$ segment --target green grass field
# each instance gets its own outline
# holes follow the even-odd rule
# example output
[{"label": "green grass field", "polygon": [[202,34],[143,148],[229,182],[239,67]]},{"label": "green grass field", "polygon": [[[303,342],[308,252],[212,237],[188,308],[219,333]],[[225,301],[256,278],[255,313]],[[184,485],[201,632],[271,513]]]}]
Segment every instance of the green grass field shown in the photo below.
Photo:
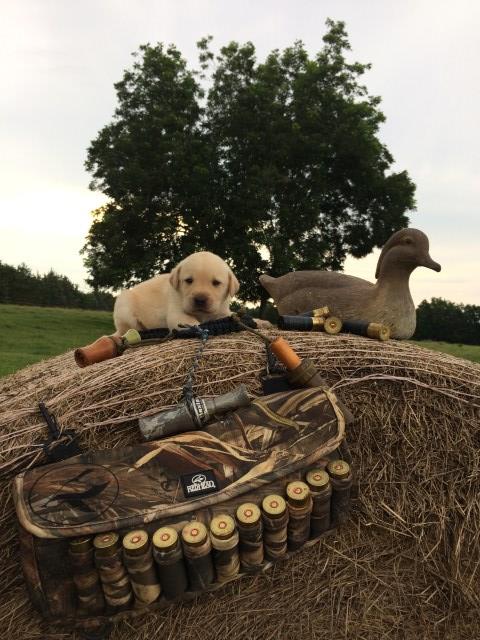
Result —
[{"label": "green grass field", "polygon": [[[61,353],[75,347],[86,345],[102,335],[109,334],[114,331],[111,312],[12,305],[0,304],[0,324],[1,328],[0,349],[0,376],[7,375],[30,364]],[[444,352],[480,363],[480,346],[467,345],[438,342],[423,341],[415,344],[428,348]]]},{"label": "green grass field", "polygon": [[437,351],[444,352],[457,357],[466,359],[480,364],[480,345],[472,345],[449,343],[437,341],[412,341],[413,343],[423,347]]},{"label": "green grass field", "polygon": [[101,335],[110,334],[114,331],[111,312],[56,308],[10,305],[0,304],[0,376],[6,375],[35,362],[64,352],[72,348],[88,344]]}]

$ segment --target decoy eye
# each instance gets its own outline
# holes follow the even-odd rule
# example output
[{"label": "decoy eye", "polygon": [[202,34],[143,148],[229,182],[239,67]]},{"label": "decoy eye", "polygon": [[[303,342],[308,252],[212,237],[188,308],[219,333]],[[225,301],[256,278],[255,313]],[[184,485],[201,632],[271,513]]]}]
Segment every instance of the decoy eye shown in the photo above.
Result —
[{"label": "decoy eye", "polygon": [[413,242],[411,238],[409,237],[407,237],[403,239],[403,243],[409,245],[411,245]]}]

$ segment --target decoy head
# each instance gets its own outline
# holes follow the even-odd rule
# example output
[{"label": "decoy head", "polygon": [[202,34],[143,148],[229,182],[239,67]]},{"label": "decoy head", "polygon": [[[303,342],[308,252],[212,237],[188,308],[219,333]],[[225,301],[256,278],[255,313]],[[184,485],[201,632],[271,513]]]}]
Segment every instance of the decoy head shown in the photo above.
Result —
[{"label": "decoy head", "polygon": [[377,265],[375,277],[378,279],[381,274],[386,272],[395,270],[412,272],[417,266],[423,266],[438,272],[441,272],[441,265],[432,260],[429,254],[429,241],[427,236],[420,230],[409,228],[405,228],[393,234],[384,246],[381,252]]}]

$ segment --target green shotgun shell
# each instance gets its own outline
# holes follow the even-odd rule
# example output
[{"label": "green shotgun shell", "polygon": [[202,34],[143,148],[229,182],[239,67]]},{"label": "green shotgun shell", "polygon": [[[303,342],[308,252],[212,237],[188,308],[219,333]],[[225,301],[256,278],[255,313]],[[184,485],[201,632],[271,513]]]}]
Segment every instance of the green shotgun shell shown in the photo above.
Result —
[{"label": "green shotgun shell", "polygon": [[340,478],[344,478],[350,474],[350,466],[345,461],[341,460],[336,460],[328,463],[327,468],[328,472],[331,477]]},{"label": "green shotgun shell", "polygon": [[74,539],[69,542],[69,547],[71,552],[80,554],[86,552],[92,548],[92,538],[87,536],[82,537]]},{"label": "green shotgun shell", "polygon": [[262,508],[265,513],[271,518],[279,518],[285,513],[286,509],[286,503],[283,497],[276,494],[272,494],[265,497],[262,502]]},{"label": "green shotgun shell", "polygon": [[286,490],[287,494],[288,502],[294,506],[300,506],[306,503],[310,496],[310,492],[309,488],[307,484],[301,481],[293,481],[288,484]]},{"label": "green shotgun shell", "polygon": [[211,541],[213,549],[213,558],[218,582],[225,582],[239,574],[240,565],[239,550],[238,551],[239,535],[234,520],[229,514],[221,514],[214,517],[210,524]]},{"label": "green shotgun shell", "polygon": [[200,591],[206,589],[214,579],[214,571],[211,553],[211,543],[207,528],[202,522],[197,521],[193,521],[184,526],[181,533],[184,549],[184,554],[191,591]]},{"label": "green shotgun shell", "polygon": [[148,547],[149,542],[149,538],[148,533],[144,530],[135,530],[128,533],[124,536],[122,544],[127,554],[131,556],[140,555],[144,553]]},{"label": "green shotgun shell", "polygon": [[164,550],[168,550],[172,548],[176,545],[178,540],[178,536],[177,532],[174,528],[170,527],[160,527],[154,534],[152,540],[154,547],[160,549]]},{"label": "green shotgun shell", "polygon": [[310,538],[316,538],[330,528],[330,516],[332,488],[329,474],[324,470],[319,468],[308,471],[305,479],[311,490],[313,501],[310,529]]},{"label": "green shotgun shell", "polygon": [[350,509],[350,496],[352,481],[352,475],[349,464],[342,460],[335,460],[328,463],[327,470],[330,475],[332,488],[331,507],[331,520],[333,526],[342,525],[348,520]]},{"label": "green shotgun shell", "polygon": [[254,526],[261,518],[261,512],[259,508],[256,504],[252,503],[244,503],[237,508],[236,515],[237,521],[244,526],[248,526],[249,525]]},{"label": "green shotgun shell", "polygon": [[157,569],[163,594],[167,600],[172,600],[180,596],[187,589],[188,585],[187,571],[185,565],[183,552],[177,532],[173,527],[160,527],[154,534],[152,539],[153,549],[153,555],[157,565]]},{"label": "green shotgun shell", "polygon": [[115,532],[111,532],[109,533],[104,533],[96,535],[94,539],[93,544],[95,548],[97,557],[105,557],[109,556],[114,555],[119,547],[119,534]]},{"label": "green shotgun shell", "polygon": [[146,530],[134,530],[125,535],[122,542],[124,553],[124,563],[130,578],[132,588],[135,594],[138,606],[146,606],[156,601],[160,595],[161,589],[157,575],[148,534]]},{"label": "green shotgun shell", "polygon": [[309,488],[307,484],[301,481],[293,481],[288,484],[286,489],[288,502],[289,520],[288,522],[287,535],[288,548],[293,551],[301,547],[309,539],[310,533],[310,520],[312,508],[312,500]]},{"label": "green shotgun shell", "polygon": [[325,470],[321,469],[313,469],[308,471],[305,479],[312,491],[317,491],[321,489],[330,483],[330,478],[328,474]]},{"label": "green shotgun shell", "polygon": [[276,494],[272,494],[265,497],[262,502],[264,532],[263,533],[264,549],[267,556],[272,560],[276,560],[284,556],[287,551],[287,528],[289,516],[285,500],[282,496]]},{"label": "green shotgun shell", "polygon": [[190,546],[197,546],[202,544],[207,539],[208,533],[206,526],[201,522],[197,521],[193,521],[184,526],[182,533],[182,538],[185,543]]},{"label": "green shotgun shell", "polygon": [[95,555],[95,562],[98,569],[102,585],[106,603],[115,611],[126,610],[132,605],[133,595],[131,584],[122,560],[121,548],[119,542],[120,538],[118,533],[114,532],[97,534],[94,539]]},{"label": "green shotgun shell", "polygon": [[230,516],[226,514],[218,515],[213,518],[210,524],[210,531],[211,535],[221,539],[227,539],[233,536],[236,530],[235,523],[234,519]]},{"label": "green shotgun shell", "polygon": [[247,571],[254,571],[263,564],[264,558],[263,533],[263,525],[260,508],[255,503],[244,503],[239,506],[236,511],[236,516],[239,534],[239,546],[240,558],[243,569]]}]

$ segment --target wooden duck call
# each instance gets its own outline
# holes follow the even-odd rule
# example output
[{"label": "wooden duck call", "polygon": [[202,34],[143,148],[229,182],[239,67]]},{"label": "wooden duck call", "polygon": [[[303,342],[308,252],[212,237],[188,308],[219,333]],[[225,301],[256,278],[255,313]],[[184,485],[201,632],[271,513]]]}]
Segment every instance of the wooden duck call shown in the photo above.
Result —
[{"label": "wooden duck call", "polygon": [[124,335],[120,336],[115,335],[103,336],[98,339],[94,342],[84,347],[75,349],[74,353],[74,357],[77,364],[81,368],[119,356],[128,348],[141,342],[141,337],[138,331],[130,328]]}]

